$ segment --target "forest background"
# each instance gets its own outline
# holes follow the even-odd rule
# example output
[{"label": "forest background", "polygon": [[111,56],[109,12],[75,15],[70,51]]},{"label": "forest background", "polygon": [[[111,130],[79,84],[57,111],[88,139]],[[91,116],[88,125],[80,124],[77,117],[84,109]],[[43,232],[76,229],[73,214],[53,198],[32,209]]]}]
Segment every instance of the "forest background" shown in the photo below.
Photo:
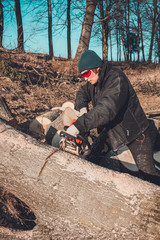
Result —
[{"label": "forest background", "polygon": [[[29,123],[36,117],[49,111],[56,106],[60,106],[66,101],[74,102],[77,91],[85,82],[78,72],[77,63],[82,52],[88,48],[94,50],[104,59],[111,61],[120,66],[131,82],[137,94],[141,104],[147,116],[152,116],[160,112],[160,80],[159,82],[160,71],[160,0],[80,0],[4,0],[0,0],[0,95],[4,97],[13,115],[16,119],[18,124],[17,128],[23,132],[29,133]],[[7,200],[3,190],[3,196],[0,191],[1,205],[0,213],[4,206],[5,211],[0,216],[0,236],[4,239],[8,239],[8,236],[16,237],[12,239],[32,239],[32,231],[16,233],[10,230],[13,226],[13,219],[12,208],[6,204]],[[20,238],[16,234],[21,234]],[[20,219],[23,225],[23,219]],[[41,140],[44,141],[43,135]]]},{"label": "forest background", "polygon": [[79,1],[71,0],[0,0],[0,46],[9,49],[17,49],[28,52],[44,53],[48,54],[51,59],[54,56],[70,58],[74,57],[78,59],[83,51],[89,48],[94,50],[102,57],[111,61],[133,61],[142,62],[147,61],[156,63],[160,62],[160,0],[83,0]]}]

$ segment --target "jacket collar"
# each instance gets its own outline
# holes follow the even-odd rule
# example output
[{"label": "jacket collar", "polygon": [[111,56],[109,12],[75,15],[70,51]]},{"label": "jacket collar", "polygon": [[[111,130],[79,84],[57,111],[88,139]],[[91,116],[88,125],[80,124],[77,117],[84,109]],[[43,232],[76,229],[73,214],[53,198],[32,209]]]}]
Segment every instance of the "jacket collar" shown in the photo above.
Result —
[{"label": "jacket collar", "polygon": [[110,70],[111,70],[112,66],[112,64],[107,61],[104,61],[103,64],[101,72],[99,77],[98,84],[100,88],[102,87],[104,79],[105,79],[105,77]]}]

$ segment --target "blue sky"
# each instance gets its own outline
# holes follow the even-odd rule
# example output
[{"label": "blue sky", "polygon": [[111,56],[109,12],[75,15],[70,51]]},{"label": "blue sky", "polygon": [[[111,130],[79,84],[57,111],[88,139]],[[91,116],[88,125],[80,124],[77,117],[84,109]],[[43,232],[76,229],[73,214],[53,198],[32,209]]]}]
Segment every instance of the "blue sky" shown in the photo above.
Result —
[{"label": "blue sky", "polygon": [[[30,10],[34,7],[33,6],[27,7],[22,5],[22,17],[24,32],[24,43],[25,51],[28,52],[48,53],[48,35],[47,22],[45,25],[44,22],[48,20],[46,20],[46,14],[44,14],[41,21],[37,24],[35,12]],[[12,49],[16,48],[17,44],[17,31],[15,14],[13,10],[14,2],[11,1],[11,5],[8,5],[7,1],[4,1],[4,26],[3,45],[5,48]],[[61,31],[54,31],[54,26],[53,27],[53,45],[54,55],[58,57],[67,57],[67,29],[65,28]],[[81,31],[81,26],[80,21],[79,23],[72,25],[71,38],[72,58],[75,54],[77,49]],[[102,54],[101,47],[101,42],[97,43],[98,42],[93,40],[95,39],[91,39],[90,46],[89,48],[94,50],[99,54],[100,58]],[[39,31],[40,27],[43,30]],[[54,24],[54,18],[52,23]]]},{"label": "blue sky", "polygon": [[[48,54],[48,44],[47,13],[43,10],[47,10],[47,0],[32,0],[29,5],[30,0],[21,0],[22,17],[24,32],[24,48],[26,52],[44,53]],[[61,4],[58,9],[59,13],[55,12],[55,8],[53,8],[53,46],[54,56],[61,57],[67,57],[67,28],[64,24],[66,20],[66,5],[60,2],[64,1],[65,4],[68,1],[64,0],[52,0],[54,3],[57,1],[57,4]],[[4,10],[4,24],[3,47],[9,49],[13,49],[17,47],[17,27],[15,14],[14,10],[14,0],[3,0]],[[75,9],[72,15],[71,12],[71,20],[72,25],[71,36],[71,45],[72,57],[74,58],[78,45],[82,27],[82,23],[84,16],[85,6],[83,10],[82,4],[85,5],[85,1],[73,1],[72,5],[75,4]],[[96,51],[99,56],[102,57],[102,45],[101,40],[97,37],[93,36],[90,41],[89,49]],[[112,38],[112,50],[113,60],[116,61],[117,59],[117,52],[116,41],[114,33],[114,24],[112,24],[113,29],[110,31],[113,31]],[[43,7],[39,9],[41,12],[37,13],[38,10],[33,10],[34,7],[39,7],[41,3],[45,3]],[[64,11],[61,21],[57,22],[57,15],[62,13],[60,11]],[[148,38],[146,38],[145,45],[146,49],[145,54],[148,55]],[[101,30],[100,26],[98,30],[99,33],[99,38],[101,38]],[[108,60],[110,60],[110,48],[108,54]],[[99,20],[98,18],[95,18],[95,22]],[[96,23],[92,28],[97,27]],[[40,14],[41,18],[37,21]],[[77,5],[80,4],[78,9]],[[136,19],[134,17],[132,20]],[[123,50],[120,51],[123,52]]]}]

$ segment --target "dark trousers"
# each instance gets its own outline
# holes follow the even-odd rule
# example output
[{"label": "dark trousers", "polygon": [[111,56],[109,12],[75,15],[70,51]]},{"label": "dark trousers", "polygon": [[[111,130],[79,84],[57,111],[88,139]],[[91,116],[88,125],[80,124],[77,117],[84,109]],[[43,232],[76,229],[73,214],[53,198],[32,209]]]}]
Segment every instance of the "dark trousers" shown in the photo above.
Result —
[{"label": "dark trousers", "polygon": [[[159,185],[160,185],[160,175],[155,167],[154,163],[153,154],[152,142],[151,141],[149,129],[146,130],[146,131],[135,140],[129,144],[127,145],[132,154],[132,155],[137,166],[139,170],[139,174],[138,172],[139,177],[143,179]],[[107,131],[104,131],[94,142],[92,146],[92,155],[98,157],[96,156],[101,156],[102,154],[106,155],[107,152],[111,149],[110,147],[109,140],[107,137]]]},{"label": "dark trousers", "polygon": [[143,179],[145,179],[157,184],[160,184],[160,175],[156,169],[154,164],[153,153],[152,145],[150,135],[149,129],[146,130],[146,131],[135,140],[129,144],[128,143],[128,147],[132,154],[141,175],[142,175]]}]

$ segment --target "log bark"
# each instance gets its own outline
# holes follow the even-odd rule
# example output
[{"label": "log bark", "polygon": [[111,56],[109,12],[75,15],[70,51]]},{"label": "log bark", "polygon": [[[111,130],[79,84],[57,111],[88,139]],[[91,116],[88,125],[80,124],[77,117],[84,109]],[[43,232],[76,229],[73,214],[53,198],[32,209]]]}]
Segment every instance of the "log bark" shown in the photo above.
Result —
[{"label": "log bark", "polygon": [[[55,152],[55,148],[41,143],[29,136],[20,132],[0,121],[0,185],[13,194],[28,205],[35,214],[37,226],[34,226],[32,239],[124,239],[151,239],[158,240],[160,235],[160,188],[157,186],[126,174],[112,171],[93,164],[70,154],[60,151]],[[47,158],[48,160],[40,176],[38,176]]]}]

